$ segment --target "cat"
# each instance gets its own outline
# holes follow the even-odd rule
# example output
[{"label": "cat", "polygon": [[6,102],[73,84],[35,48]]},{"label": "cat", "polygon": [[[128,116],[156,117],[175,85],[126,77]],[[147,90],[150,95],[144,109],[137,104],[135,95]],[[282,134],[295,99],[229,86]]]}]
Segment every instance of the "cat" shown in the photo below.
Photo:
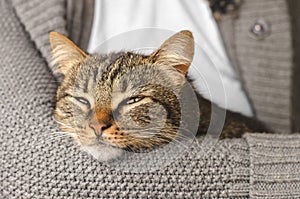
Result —
[{"label": "cat", "polygon": [[[182,123],[181,106],[179,97],[186,82],[192,84],[192,80],[187,78],[187,73],[192,61],[194,52],[194,39],[191,31],[185,30],[175,34],[166,40],[159,48],[149,55],[145,55],[137,53],[124,51],[107,54],[89,54],[85,52],[60,33],[54,32],[49,33],[50,42],[53,64],[57,66],[59,71],[64,77],[58,89],[56,99],[57,101],[54,116],[62,131],[70,134],[83,149],[100,161],[108,161],[121,156],[124,150],[138,152],[169,143],[178,136],[178,132]],[[227,138],[240,137],[246,132],[261,132],[268,131],[264,125],[256,120],[228,110],[220,138]],[[207,132],[211,119],[218,115],[212,113],[212,103],[193,89],[199,108],[194,111],[200,119],[196,125],[198,134],[203,134]],[[192,97],[184,97],[188,100]],[[224,109],[218,107],[220,111]]]}]

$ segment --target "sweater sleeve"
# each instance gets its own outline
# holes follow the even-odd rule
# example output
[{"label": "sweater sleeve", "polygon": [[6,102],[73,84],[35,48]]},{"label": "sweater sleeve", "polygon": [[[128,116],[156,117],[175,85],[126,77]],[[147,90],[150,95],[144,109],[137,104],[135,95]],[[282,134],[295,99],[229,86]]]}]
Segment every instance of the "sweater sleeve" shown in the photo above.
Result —
[{"label": "sweater sleeve", "polygon": [[250,173],[250,188],[249,193],[252,198],[300,198],[300,134],[288,135],[255,134],[247,134],[245,137],[249,147]]}]

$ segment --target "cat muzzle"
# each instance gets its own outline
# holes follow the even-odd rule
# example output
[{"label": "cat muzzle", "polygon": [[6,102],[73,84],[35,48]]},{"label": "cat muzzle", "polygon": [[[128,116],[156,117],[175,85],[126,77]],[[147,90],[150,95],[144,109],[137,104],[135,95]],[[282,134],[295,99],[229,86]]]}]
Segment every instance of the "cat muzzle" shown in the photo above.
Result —
[{"label": "cat muzzle", "polygon": [[89,126],[93,129],[95,134],[98,139],[102,138],[103,131],[111,127],[113,125],[111,124],[110,124],[102,122],[98,122],[96,123],[91,123]]}]

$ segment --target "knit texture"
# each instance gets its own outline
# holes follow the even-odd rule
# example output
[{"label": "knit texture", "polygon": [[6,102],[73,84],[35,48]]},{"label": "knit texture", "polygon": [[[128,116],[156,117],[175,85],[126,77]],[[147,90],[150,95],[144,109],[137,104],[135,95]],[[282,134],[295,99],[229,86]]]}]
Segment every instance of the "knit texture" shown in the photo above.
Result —
[{"label": "knit texture", "polygon": [[[42,42],[49,30],[60,30],[65,31],[64,20],[47,22],[53,18],[52,11],[64,3],[59,0],[50,0],[45,3],[37,0],[31,1],[14,1],[0,0],[0,72],[0,114],[0,187],[0,198],[106,198],[110,197],[135,198],[184,198],[238,198],[275,196],[272,187],[264,185],[273,183],[278,186],[287,187],[292,180],[294,186],[299,186],[299,149],[300,135],[295,135],[288,138],[271,135],[250,135],[242,139],[232,139],[219,141],[208,153],[199,153],[200,149],[196,143],[191,146],[182,157],[167,166],[156,171],[143,173],[123,172],[118,169],[97,161],[79,149],[70,139],[54,136],[59,130],[52,118],[55,101],[56,82],[49,69],[46,60],[48,47]],[[286,191],[282,187],[280,195],[299,197],[298,189],[290,189]],[[260,167],[270,169],[264,173],[265,178],[261,178]],[[31,27],[27,24],[34,24],[31,20],[45,19]],[[63,19],[64,9],[61,9],[61,16],[57,15],[58,19]],[[201,142],[202,136],[196,139]],[[285,158],[277,159],[278,155]],[[281,174],[275,177],[274,173]],[[255,143],[259,140],[259,146]]]},{"label": "knit texture", "polygon": [[[286,1],[282,0],[250,0],[244,1],[239,14],[239,18],[235,21],[234,28],[234,45],[236,49],[236,54],[239,70],[244,81],[245,87],[254,106],[257,118],[263,121],[276,132],[285,133],[290,133],[292,129],[291,120],[292,75],[293,60],[291,30],[290,19],[288,13]],[[258,38],[251,33],[251,29],[258,20],[262,20],[267,24],[267,28],[270,32],[269,35],[262,39]]]},{"label": "knit texture", "polygon": [[66,12],[65,7],[65,3],[63,0],[45,1],[33,0],[28,2],[21,0],[12,0],[16,14],[18,15],[20,21],[24,27],[27,33],[36,46],[40,51],[43,57],[45,57],[50,64],[51,59],[49,55],[50,49],[48,33],[51,31],[55,30],[60,33],[68,36],[66,29],[66,22],[65,18]]},{"label": "knit texture", "polygon": [[250,194],[251,198],[300,198],[300,142],[299,135],[275,135],[271,136],[262,134],[253,134],[246,136],[246,138],[250,148],[250,187]]},{"label": "knit texture", "polygon": [[[24,1],[20,4],[14,4],[20,15],[16,15],[9,1],[1,0],[0,23],[1,29],[0,68],[0,105],[1,109],[0,128],[0,198],[71,198],[124,197],[143,197],[178,198],[187,197],[192,198],[244,196],[248,195],[249,176],[247,170],[249,162],[244,154],[243,148],[247,148],[244,140],[241,144],[238,140],[223,141],[208,155],[204,156],[198,153],[199,148],[194,146],[179,160],[156,172],[136,173],[123,173],[119,170],[97,161],[82,151],[70,140],[66,138],[55,137],[53,133],[60,131],[52,118],[55,99],[56,81],[49,70],[44,59],[36,48],[46,49],[31,40],[42,38],[45,36],[33,37],[29,36],[37,34],[34,30],[46,35],[49,29],[55,30],[60,24],[50,24],[44,29],[37,24],[34,29],[28,30],[27,26],[19,22],[24,20],[20,10],[24,7],[27,14],[33,16],[37,14],[47,16],[51,19],[49,4],[55,6],[59,5],[59,1],[49,1],[44,8],[44,12],[40,12],[41,7],[29,9],[29,5],[33,4],[32,1]],[[241,155],[231,155],[234,145],[242,150],[233,150],[237,152],[241,151]],[[25,24],[29,24],[35,17],[31,17]],[[45,27],[44,23],[39,24]]]},{"label": "knit texture", "polygon": [[[286,1],[282,0],[248,0],[243,2],[238,17],[234,18],[227,16],[223,20],[218,22],[230,60],[241,77],[241,80],[253,106],[258,119],[266,123],[273,130],[280,133],[292,133],[292,87],[293,53],[291,31],[291,23]],[[253,28],[256,23],[263,23],[265,34],[259,35],[253,34]]]}]

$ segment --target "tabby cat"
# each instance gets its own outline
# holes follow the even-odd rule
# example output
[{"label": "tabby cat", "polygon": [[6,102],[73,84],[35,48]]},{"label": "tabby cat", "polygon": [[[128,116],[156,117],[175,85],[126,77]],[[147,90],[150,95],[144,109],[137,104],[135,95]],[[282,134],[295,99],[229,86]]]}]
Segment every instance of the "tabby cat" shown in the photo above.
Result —
[{"label": "tabby cat", "polygon": [[[110,160],[122,155],[124,149],[139,153],[143,149],[151,149],[166,144],[176,138],[181,125],[181,105],[178,99],[186,82],[187,73],[193,59],[194,47],[194,40],[191,31],[184,30],[167,39],[156,51],[149,55],[144,55],[132,52],[122,52],[107,54],[87,54],[64,36],[56,32],[52,32],[49,34],[52,51],[53,64],[57,66],[59,71],[64,77],[57,91],[57,102],[54,117],[59,124],[62,131],[70,134],[85,150],[96,158],[102,161]],[[265,131],[265,127],[257,121],[228,110],[222,133],[220,138],[240,137],[244,132]],[[202,116],[196,126],[199,135],[207,132],[211,119],[215,117],[211,110],[212,105],[210,101],[202,98],[200,94],[194,91],[199,109],[197,117]],[[192,84],[191,79],[187,82]]]}]

